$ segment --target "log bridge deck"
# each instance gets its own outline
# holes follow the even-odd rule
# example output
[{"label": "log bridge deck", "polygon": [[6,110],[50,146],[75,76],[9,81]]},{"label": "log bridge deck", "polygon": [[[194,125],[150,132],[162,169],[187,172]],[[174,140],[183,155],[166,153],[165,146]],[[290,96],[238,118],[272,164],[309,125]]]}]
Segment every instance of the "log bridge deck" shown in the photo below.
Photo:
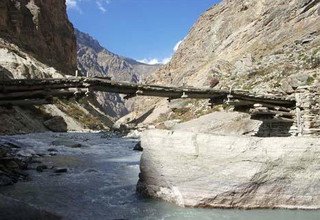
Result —
[{"label": "log bridge deck", "polygon": [[78,96],[83,96],[93,91],[97,91],[122,94],[126,95],[125,99],[137,96],[143,96],[166,97],[169,101],[173,99],[187,98],[196,99],[209,99],[212,106],[217,103],[228,103],[235,106],[249,106],[253,107],[258,104],[258,108],[251,109],[252,114],[272,114],[276,115],[279,111],[289,112],[295,108],[296,104],[296,100],[285,96],[273,95],[255,94],[244,91],[236,90],[228,91],[213,89],[203,89],[191,87],[174,87],[151,85],[130,83],[126,82],[118,82],[105,78],[94,78],[77,77],[73,78],[41,79],[23,79],[5,80],[0,82],[0,106],[9,105],[39,105],[52,103],[52,97],[63,98],[72,98]]}]

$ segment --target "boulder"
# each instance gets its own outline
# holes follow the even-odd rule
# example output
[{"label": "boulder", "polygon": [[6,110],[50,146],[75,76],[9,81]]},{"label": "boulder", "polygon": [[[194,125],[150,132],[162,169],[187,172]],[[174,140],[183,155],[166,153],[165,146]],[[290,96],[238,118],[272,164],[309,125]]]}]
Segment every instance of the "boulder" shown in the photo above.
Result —
[{"label": "boulder", "polygon": [[49,168],[45,165],[40,165],[36,167],[36,171],[41,172],[42,172],[47,169]]},{"label": "boulder", "polygon": [[66,132],[68,131],[67,126],[67,124],[64,119],[60,116],[56,116],[48,120],[43,123],[48,129],[54,132]]},{"label": "boulder", "polygon": [[141,145],[141,142],[138,142],[135,146],[133,150],[138,151],[143,151],[143,149]]},{"label": "boulder", "polygon": [[[53,140],[52,145],[57,146],[63,146],[71,148],[77,148],[88,147],[88,146],[72,140],[62,139],[58,139],[54,141]],[[50,151],[53,152],[55,151]],[[52,147],[51,149],[53,149]]]},{"label": "boulder", "polygon": [[264,138],[240,136],[222,136],[193,132],[157,130],[144,131],[141,138],[142,145],[144,149],[140,166],[141,171],[137,187],[137,191],[145,195],[175,203],[183,207],[232,208],[278,208],[301,209],[320,209],[319,183],[320,179],[320,145],[319,138],[309,138],[295,137],[279,138],[275,137],[269,138]]},{"label": "boulder", "polygon": [[0,186],[6,186],[14,184],[14,183],[11,178],[10,178],[7,176],[0,173]]},{"label": "boulder", "polygon": [[68,169],[66,168],[55,168],[54,171],[54,173],[60,174],[61,173],[67,173],[68,171]]},{"label": "boulder", "polygon": [[59,216],[37,208],[26,203],[13,199],[12,198],[0,195],[0,213],[1,219],[12,219],[19,220],[17,219],[32,220],[36,219],[39,220],[59,220],[63,218]]},{"label": "boulder", "polygon": [[30,158],[34,155],[36,155],[35,151],[34,151],[30,149],[25,149],[27,150],[21,150],[17,152],[17,156],[23,157]]}]

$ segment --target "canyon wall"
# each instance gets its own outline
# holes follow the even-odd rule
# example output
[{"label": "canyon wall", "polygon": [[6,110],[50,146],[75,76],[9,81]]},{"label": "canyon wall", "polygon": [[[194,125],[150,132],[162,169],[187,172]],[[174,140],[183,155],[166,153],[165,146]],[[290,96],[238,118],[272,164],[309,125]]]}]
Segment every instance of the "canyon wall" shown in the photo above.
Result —
[{"label": "canyon wall", "polygon": [[[180,45],[170,62],[148,78],[147,82],[153,84],[180,86],[184,85],[199,87],[208,87],[212,78],[219,79],[219,84],[214,88],[230,90],[240,89],[260,94],[273,93],[287,95],[293,94],[299,86],[312,86],[319,84],[320,72],[320,15],[320,2],[316,0],[277,0],[273,1],[263,0],[225,0],[203,13]],[[173,112],[169,104],[162,99],[141,98],[136,106],[136,112],[142,112],[155,106],[155,111],[147,118],[146,123],[156,123],[159,118],[169,119]],[[197,112],[199,104],[195,105],[191,102],[190,112]],[[159,110],[167,108],[166,112]]]},{"label": "canyon wall", "polygon": [[61,71],[65,74],[74,74],[77,67],[76,52],[76,40],[74,34],[74,30],[72,25],[69,21],[67,16],[65,0],[1,0],[0,5],[0,37],[17,46],[40,61]]}]

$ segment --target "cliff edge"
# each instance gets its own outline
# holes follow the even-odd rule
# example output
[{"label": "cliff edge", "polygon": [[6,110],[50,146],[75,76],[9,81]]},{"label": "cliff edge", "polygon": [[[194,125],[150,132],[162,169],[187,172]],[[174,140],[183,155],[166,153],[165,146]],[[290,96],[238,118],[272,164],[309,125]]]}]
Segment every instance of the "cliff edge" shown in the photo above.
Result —
[{"label": "cliff edge", "polygon": [[0,37],[17,46],[40,61],[59,70],[65,74],[71,74],[73,75],[77,67],[76,50],[76,39],[74,35],[74,30],[72,25],[68,20],[65,1],[57,0],[48,0],[44,1],[40,0],[2,0],[0,3]]}]

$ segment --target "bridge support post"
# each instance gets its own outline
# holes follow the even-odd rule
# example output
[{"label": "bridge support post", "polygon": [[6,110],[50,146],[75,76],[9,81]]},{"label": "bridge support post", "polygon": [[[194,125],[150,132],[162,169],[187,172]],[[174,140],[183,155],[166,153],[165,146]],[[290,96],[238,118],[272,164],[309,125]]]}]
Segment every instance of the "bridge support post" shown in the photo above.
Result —
[{"label": "bridge support post", "polygon": [[300,87],[297,89],[296,98],[297,103],[296,106],[296,118],[297,136],[320,136],[320,88],[313,86],[306,86],[304,87]]}]

